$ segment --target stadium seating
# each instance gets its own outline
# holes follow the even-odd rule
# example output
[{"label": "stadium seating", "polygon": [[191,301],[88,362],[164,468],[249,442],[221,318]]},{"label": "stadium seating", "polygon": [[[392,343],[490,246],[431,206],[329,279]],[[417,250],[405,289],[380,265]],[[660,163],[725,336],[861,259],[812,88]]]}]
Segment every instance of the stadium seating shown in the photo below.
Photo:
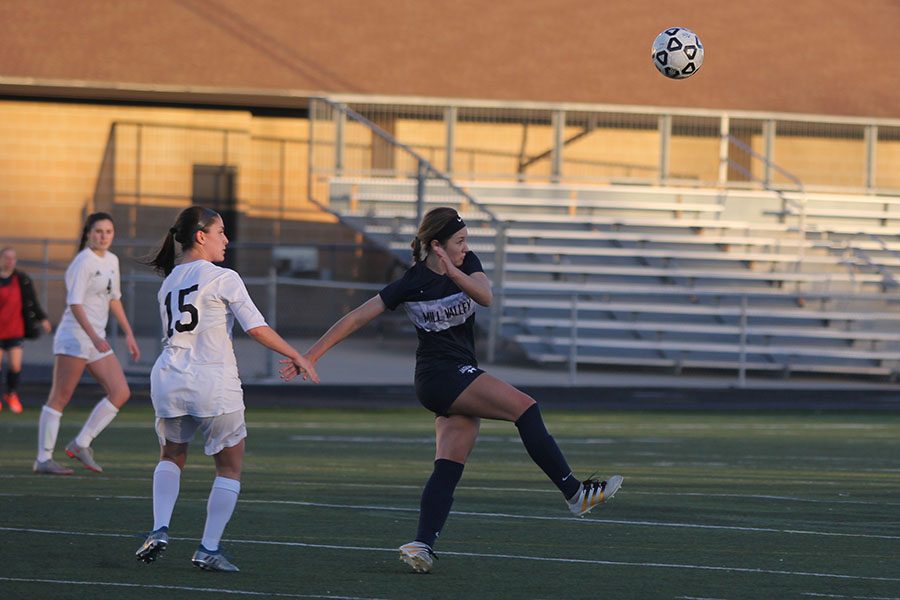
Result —
[{"label": "stadium seating", "polygon": [[[423,206],[416,207],[417,180],[337,177],[330,182],[330,209],[343,221],[407,261],[419,211],[441,205],[455,206],[469,223],[470,244],[495,282],[500,282],[497,332],[502,342],[538,362],[653,367],[668,369],[739,369],[787,375],[800,372],[862,375],[895,378],[900,368],[900,336],[893,333],[900,318],[891,297],[895,283],[889,269],[900,264],[900,224],[890,224],[892,206],[900,217],[899,200],[851,196],[807,195],[804,229],[796,218],[801,199],[765,191],[676,188],[623,185],[595,186],[464,183],[465,196],[440,181],[427,181]],[[503,227],[502,255],[498,255],[498,228]]]}]

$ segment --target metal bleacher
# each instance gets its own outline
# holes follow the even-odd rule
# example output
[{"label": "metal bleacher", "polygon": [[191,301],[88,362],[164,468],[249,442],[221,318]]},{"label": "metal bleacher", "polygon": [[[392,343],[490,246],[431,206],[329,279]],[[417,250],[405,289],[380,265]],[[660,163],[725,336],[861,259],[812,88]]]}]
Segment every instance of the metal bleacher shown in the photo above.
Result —
[{"label": "metal bleacher", "polygon": [[896,379],[900,371],[900,315],[896,302],[896,283],[892,271],[900,262],[900,199],[847,194],[794,194],[772,190],[625,184],[532,184],[516,182],[453,181],[429,168],[419,156],[419,177],[352,176],[336,170],[329,173],[323,205],[345,224],[409,263],[409,246],[423,212],[435,206],[455,206],[467,221],[470,248],[477,253],[494,285],[495,301],[483,323],[489,326],[489,361],[497,346],[521,352],[541,364],[565,363],[573,372],[580,365],[602,365],[682,371],[688,369],[737,371],[742,379],[747,372],[803,373]]},{"label": "metal bleacher", "polygon": [[[672,369],[745,369],[755,371],[834,373],[895,377],[900,361],[900,336],[896,332],[900,316],[886,290],[891,283],[872,263],[847,249],[857,247],[816,221],[815,235],[800,237],[794,227],[765,214],[757,221],[730,219],[724,207],[742,192],[656,188],[649,192],[629,185],[559,189],[559,197],[515,199],[521,185],[491,186],[496,198],[474,182],[463,187],[479,201],[479,207],[466,205],[437,182],[426,192],[425,208],[447,204],[457,206],[469,224],[470,244],[491,276],[498,265],[497,228],[491,225],[486,209],[505,223],[500,329],[502,339],[515,344],[531,358],[540,362],[648,366]],[[416,221],[416,180],[333,178],[329,205],[341,219],[407,261]],[[870,239],[859,248],[877,249]]]}]

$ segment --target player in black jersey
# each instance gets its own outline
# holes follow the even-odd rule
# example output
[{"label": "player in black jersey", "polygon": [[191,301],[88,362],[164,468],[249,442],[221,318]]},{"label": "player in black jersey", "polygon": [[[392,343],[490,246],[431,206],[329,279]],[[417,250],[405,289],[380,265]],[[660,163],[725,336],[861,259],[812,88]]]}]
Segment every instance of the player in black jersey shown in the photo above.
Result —
[{"label": "player in black jersey", "polygon": [[[547,431],[535,400],[509,384],[478,368],[474,345],[475,304],[488,307],[492,301],[491,285],[477,256],[468,250],[466,224],[453,208],[440,207],[427,212],[412,244],[414,264],[401,278],[388,285],[375,296],[340,319],[304,355],[314,365],[332,347],[388,309],[404,308],[415,326],[419,341],[416,354],[415,387],[419,401],[436,415],[436,458],[433,471],[422,493],[418,529],[415,540],[400,547],[400,558],[418,572],[430,572],[433,561],[433,546],[450,512],[454,490],[460,479],[467,459],[476,441],[481,417],[514,422],[529,455],[564,495],[572,513],[581,516],[614,495],[624,479],[617,474],[604,481],[593,479],[580,481],[574,476],[556,442]],[[299,375],[295,364],[283,360],[281,375],[287,381]]]}]

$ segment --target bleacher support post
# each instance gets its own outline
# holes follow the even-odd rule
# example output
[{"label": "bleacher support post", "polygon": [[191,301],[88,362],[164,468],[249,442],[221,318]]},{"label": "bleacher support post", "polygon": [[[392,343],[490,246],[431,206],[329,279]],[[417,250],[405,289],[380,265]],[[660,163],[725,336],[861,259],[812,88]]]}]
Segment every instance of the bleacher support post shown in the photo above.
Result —
[{"label": "bleacher support post", "polygon": [[720,134],[719,157],[718,185],[723,186],[727,185],[728,179],[729,151],[729,147],[730,123],[728,115],[722,115],[720,122]]},{"label": "bleacher support post", "polygon": [[874,125],[867,125],[864,131],[864,139],[866,156],[865,159],[865,186],[866,190],[871,192],[876,186],[876,153],[878,138],[878,127]]},{"label": "bleacher support post", "polygon": [[425,207],[426,184],[428,173],[428,168],[424,161],[420,160],[418,162],[416,177],[416,228],[420,224],[424,216]]},{"label": "bleacher support post", "polygon": [[445,153],[446,157],[445,166],[445,172],[452,177],[455,168],[454,161],[456,123],[458,116],[458,110],[456,106],[446,107],[444,115],[446,126],[446,130]]},{"label": "bleacher support post", "polygon": [[562,173],[562,165],[564,142],[564,134],[566,118],[565,112],[561,110],[552,111],[551,120],[553,135],[553,145],[551,151],[551,181],[554,183],[559,183]]},{"label": "bleacher support post", "polygon": [[763,185],[766,189],[770,188],[773,182],[772,173],[772,166],[774,163],[774,149],[776,130],[776,122],[773,120],[767,120],[763,122],[764,156],[763,162],[764,168]]},{"label": "bleacher support post", "polygon": [[335,118],[335,164],[334,171],[336,176],[343,176],[344,162],[345,136],[344,134],[345,130],[346,116],[344,111],[337,111]]},{"label": "bleacher support post", "polygon": [[669,154],[671,138],[672,123],[672,119],[671,115],[660,115],[658,119],[658,125],[660,136],[659,159],[659,176],[658,183],[666,186],[669,175]]}]

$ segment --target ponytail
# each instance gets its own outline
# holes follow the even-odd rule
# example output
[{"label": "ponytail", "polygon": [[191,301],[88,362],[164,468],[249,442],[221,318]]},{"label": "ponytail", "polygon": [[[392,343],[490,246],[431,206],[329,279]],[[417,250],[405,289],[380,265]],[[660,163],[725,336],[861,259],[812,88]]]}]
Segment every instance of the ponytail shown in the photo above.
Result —
[{"label": "ponytail", "polygon": [[411,244],[413,260],[414,263],[417,263],[421,261],[421,240],[416,236]]},{"label": "ponytail", "polygon": [[164,276],[168,276],[174,268],[176,255],[174,235],[170,229],[156,254],[152,259],[148,260],[145,264],[153,267],[156,272]]},{"label": "ponytail", "polygon": [[174,268],[177,255],[175,248],[175,242],[180,243],[182,252],[193,247],[196,233],[200,231],[206,231],[215,219],[222,219],[217,212],[207,208],[198,206],[192,206],[180,212],[174,225],[170,228],[159,249],[153,257],[142,261],[164,276],[168,276]]}]

